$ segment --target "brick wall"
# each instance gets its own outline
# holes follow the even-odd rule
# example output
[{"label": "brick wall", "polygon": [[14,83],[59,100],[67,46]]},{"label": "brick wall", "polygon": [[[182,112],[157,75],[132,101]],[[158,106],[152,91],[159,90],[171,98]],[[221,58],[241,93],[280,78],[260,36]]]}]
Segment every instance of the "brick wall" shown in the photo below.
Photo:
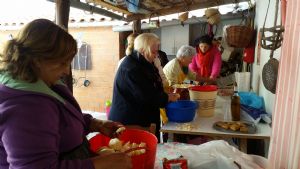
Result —
[{"label": "brick wall", "polygon": [[[115,74],[115,69],[119,59],[119,32],[113,32],[111,27],[89,27],[87,28],[70,28],[69,31],[75,38],[80,34],[82,38],[82,41],[88,43],[91,47],[91,51],[92,69],[87,71],[79,70],[73,70],[73,77],[78,80],[77,85],[73,85],[73,90],[74,96],[77,100],[81,106],[82,110],[97,111],[104,112],[104,104],[106,100],[111,100],[112,96],[112,92],[113,82]],[[3,44],[7,39],[9,34],[16,35],[17,31],[4,31],[0,30],[0,48],[2,51]],[[87,87],[83,87],[83,82],[84,78],[79,77],[85,77],[85,74],[88,80],[92,83]]]},{"label": "brick wall", "polygon": [[[73,77],[78,80],[77,85],[73,85],[73,90],[74,96],[77,100],[81,106],[82,110],[99,111],[101,112],[104,111],[104,104],[106,100],[111,100],[112,96],[112,92],[113,82],[115,74],[115,68],[118,62],[119,58],[119,33],[113,32],[111,27],[91,27],[87,28],[82,28],[78,29],[72,28],[68,31],[76,38],[80,34],[83,42],[85,42],[91,46],[91,51],[92,69],[84,71],[85,70],[73,70]],[[83,87],[83,82],[84,78],[79,77],[85,77],[85,73],[87,78],[92,83],[87,87]]]}]

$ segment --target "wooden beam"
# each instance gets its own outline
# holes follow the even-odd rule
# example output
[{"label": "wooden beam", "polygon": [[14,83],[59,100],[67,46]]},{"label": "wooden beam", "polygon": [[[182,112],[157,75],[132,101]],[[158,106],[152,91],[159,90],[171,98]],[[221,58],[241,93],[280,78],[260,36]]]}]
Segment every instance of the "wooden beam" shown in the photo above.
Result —
[{"label": "wooden beam", "polygon": [[[67,30],[68,30],[69,13],[70,9],[70,1],[68,0],[56,0],[56,9],[55,13],[56,19],[55,17],[56,24],[63,27]],[[68,87],[71,92],[73,92],[73,86],[72,71],[70,66],[70,68],[69,75],[66,76],[62,79]]]},{"label": "wooden beam", "polygon": [[173,5],[174,4],[168,1],[170,0],[166,0],[162,2],[165,3],[169,5]]},{"label": "wooden beam", "polygon": [[102,0],[87,0],[88,3],[94,3],[101,6],[115,11],[128,15],[133,14],[131,13],[126,9],[120,6],[115,6],[106,2]]},{"label": "wooden beam", "polygon": [[55,20],[56,24],[63,27],[67,30],[68,28],[69,13],[70,9],[70,1],[68,0],[56,0],[56,7]]},{"label": "wooden beam", "polygon": [[127,40],[128,35],[132,34],[131,33],[131,31],[126,31],[122,32],[119,32],[119,60],[123,58],[126,54]]},{"label": "wooden beam", "polygon": [[160,4],[151,0],[144,0],[143,3],[145,6],[149,8],[150,7],[157,8],[161,9],[162,7]]},{"label": "wooden beam", "polygon": [[135,33],[140,34],[141,32],[141,20],[137,19],[139,20],[134,20],[132,25],[133,29],[133,33]]},{"label": "wooden beam", "polygon": [[[120,15],[118,15],[114,13],[107,10],[90,5],[86,3],[81,2],[77,0],[67,0],[70,1],[70,6],[86,11],[88,11],[92,13],[96,13],[102,15],[113,18],[114,19],[126,21],[128,20],[124,17]],[[55,2],[55,0],[54,0],[48,0],[46,1]]]},{"label": "wooden beam", "polygon": [[[184,12],[188,9],[189,11],[194,10],[207,8],[219,5],[231,4],[233,3],[232,0],[221,0],[217,2],[219,3],[217,4],[216,5],[216,1],[207,1],[203,3],[193,3],[187,6],[182,4],[173,6],[173,7],[161,9],[153,12],[157,15],[154,16],[162,16],[177,13]],[[128,21],[132,21],[138,19],[146,19],[150,17],[150,14],[134,14],[132,15],[128,15],[127,18]],[[241,0],[238,2],[243,2],[248,0]]]}]

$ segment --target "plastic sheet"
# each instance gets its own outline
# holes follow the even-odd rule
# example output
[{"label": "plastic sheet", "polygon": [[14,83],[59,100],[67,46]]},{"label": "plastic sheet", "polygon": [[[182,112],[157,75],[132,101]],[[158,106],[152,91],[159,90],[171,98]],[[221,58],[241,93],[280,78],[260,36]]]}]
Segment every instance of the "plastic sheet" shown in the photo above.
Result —
[{"label": "plastic sheet", "polygon": [[264,157],[256,156],[252,156],[244,153],[240,151],[226,142],[222,140],[218,140],[216,141],[212,141],[202,144],[198,146],[188,147],[181,148],[179,151],[184,157],[188,159],[189,168],[192,169],[237,169],[240,167],[244,169],[256,169],[267,168],[267,161]]}]

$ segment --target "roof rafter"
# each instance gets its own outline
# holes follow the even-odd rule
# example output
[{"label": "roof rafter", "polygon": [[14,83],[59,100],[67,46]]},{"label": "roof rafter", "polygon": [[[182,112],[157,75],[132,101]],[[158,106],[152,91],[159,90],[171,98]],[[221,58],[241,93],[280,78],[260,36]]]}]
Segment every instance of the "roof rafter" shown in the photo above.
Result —
[{"label": "roof rafter", "polygon": [[133,14],[131,13],[126,9],[121,6],[115,6],[106,2],[102,0],[87,0],[88,3],[94,3],[103,7],[114,10],[115,11],[128,15]]},{"label": "roof rafter", "polygon": [[[93,6],[86,3],[81,2],[76,0],[70,0],[70,6],[76,8],[83,10],[93,12],[91,13],[96,13],[102,15],[113,18],[114,19],[120,20],[127,21],[127,18],[104,9]],[[54,2],[55,4],[55,0],[46,0],[52,2]]]},{"label": "roof rafter", "polygon": [[[214,6],[229,4],[233,3],[232,2],[232,0],[218,0],[217,2],[215,1],[208,1],[200,3],[198,2],[197,4],[195,1],[189,5],[184,6],[182,5],[174,5],[173,7],[161,9],[153,12],[157,15],[155,16],[160,16],[172,14],[176,13],[185,12],[188,10],[193,10],[207,8]],[[130,15],[127,15],[127,20],[130,21],[138,19],[145,19],[149,18],[151,14],[134,14]],[[248,1],[246,0],[238,0],[241,2]]]}]

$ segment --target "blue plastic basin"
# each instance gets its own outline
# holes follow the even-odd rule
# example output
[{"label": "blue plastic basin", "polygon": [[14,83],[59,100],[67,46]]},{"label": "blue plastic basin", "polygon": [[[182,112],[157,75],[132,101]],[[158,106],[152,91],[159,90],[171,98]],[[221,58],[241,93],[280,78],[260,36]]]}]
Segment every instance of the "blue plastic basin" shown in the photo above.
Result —
[{"label": "blue plastic basin", "polygon": [[180,100],[178,101],[169,103],[166,107],[166,110],[169,121],[176,122],[184,123],[185,122],[189,122],[193,120],[195,116],[197,107],[197,102],[193,101],[185,100]]}]

